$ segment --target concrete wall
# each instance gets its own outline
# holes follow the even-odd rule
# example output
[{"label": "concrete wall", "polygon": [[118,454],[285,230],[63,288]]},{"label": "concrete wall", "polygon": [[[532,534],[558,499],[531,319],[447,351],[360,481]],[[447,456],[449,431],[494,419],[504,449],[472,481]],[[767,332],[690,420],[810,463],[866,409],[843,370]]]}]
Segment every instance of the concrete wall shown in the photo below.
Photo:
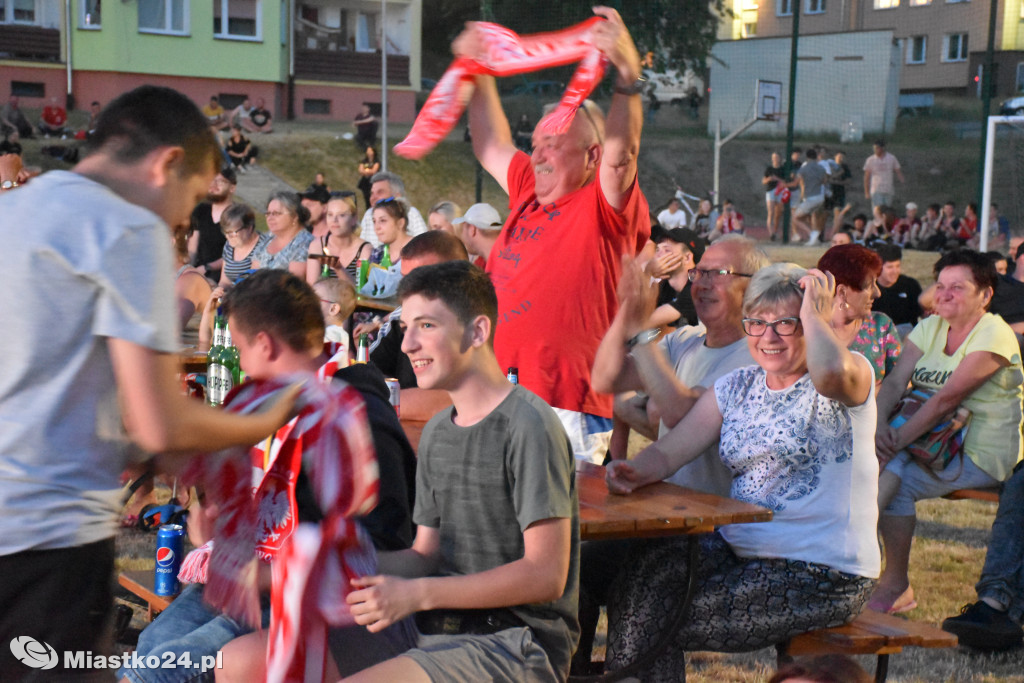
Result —
[{"label": "concrete wall", "polygon": [[[802,133],[839,133],[848,121],[856,119],[865,133],[892,131],[895,122],[900,66],[891,31],[872,31],[832,35],[807,36],[800,39],[798,52],[795,128]],[[749,130],[753,134],[781,136],[785,134],[789,94],[790,42],[788,38],[760,38],[719,43],[714,47],[711,61],[709,131],[712,135],[717,121],[721,118],[724,136],[754,117],[755,84],[758,79],[782,82],[783,115],[778,122],[758,122]]]}]

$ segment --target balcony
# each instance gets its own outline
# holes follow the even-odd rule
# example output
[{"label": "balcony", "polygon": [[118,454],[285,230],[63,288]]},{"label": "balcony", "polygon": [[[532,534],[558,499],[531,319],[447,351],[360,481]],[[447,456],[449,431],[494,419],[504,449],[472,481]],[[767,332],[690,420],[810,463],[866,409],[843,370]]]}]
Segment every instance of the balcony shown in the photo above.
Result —
[{"label": "balcony", "polygon": [[[301,79],[335,82],[366,83],[381,83],[381,56],[379,52],[360,52],[349,50],[324,50],[296,49],[295,54],[295,77]],[[387,54],[387,80],[390,85],[410,85],[410,57],[405,55]]]},{"label": "balcony", "polygon": [[59,29],[17,24],[0,24],[0,58],[52,62],[61,62],[61,37]]}]

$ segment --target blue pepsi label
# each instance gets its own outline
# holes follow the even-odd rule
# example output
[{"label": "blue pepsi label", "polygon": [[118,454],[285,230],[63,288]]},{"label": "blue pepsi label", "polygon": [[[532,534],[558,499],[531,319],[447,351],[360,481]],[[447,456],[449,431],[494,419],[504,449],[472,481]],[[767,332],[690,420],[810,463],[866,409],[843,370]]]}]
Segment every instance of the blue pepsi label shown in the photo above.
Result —
[{"label": "blue pepsi label", "polygon": [[155,595],[167,596],[176,595],[180,589],[178,575],[183,557],[183,548],[184,528],[180,525],[165,525],[160,527],[157,536],[157,543],[155,559],[154,590]]}]

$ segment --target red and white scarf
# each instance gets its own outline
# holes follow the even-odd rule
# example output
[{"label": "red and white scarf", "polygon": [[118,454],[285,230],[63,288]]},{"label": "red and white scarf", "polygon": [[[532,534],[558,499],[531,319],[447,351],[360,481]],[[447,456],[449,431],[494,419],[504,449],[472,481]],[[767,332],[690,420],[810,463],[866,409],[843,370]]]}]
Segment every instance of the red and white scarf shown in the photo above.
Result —
[{"label": "red and white scarf", "polygon": [[407,137],[393,148],[396,154],[409,159],[420,159],[432,150],[456,125],[473,93],[475,76],[481,74],[502,77],[580,62],[558,106],[544,121],[545,131],[554,135],[564,133],[572,122],[577,110],[603,78],[607,60],[593,44],[591,34],[594,25],[606,19],[594,17],[577,25],[558,31],[522,36],[498,24],[477,21],[476,28],[483,33],[486,52],[479,60],[461,56],[453,61],[428,97]]},{"label": "red and white scarf", "polygon": [[[203,459],[194,468],[193,476],[206,486],[207,494],[222,510],[215,524],[215,540],[208,564],[207,603],[254,627],[260,624],[255,560],[257,553],[263,558],[279,557],[273,568],[271,644],[268,654],[268,680],[302,681],[307,658],[304,649],[308,644],[321,659],[326,651],[326,626],[352,623],[344,601],[351,577],[374,571],[373,549],[351,517],[366,515],[375,506],[378,493],[378,470],[364,405],[357,391],[343,383],[306,382],[295,404],[300,413],[268,440],[250,449],[229,449]],[[225,409],[242,414],[256,411],[282,389],[301,377],[294,376],[245,383],[229,393]],[[294,489],[300,468],[305,472],[323,517],[319,525],[311,524],[301,548],[294,547],[297,524]],[[290,586],[303,598],[284,600],[283,593]],[[291,558],[307,556],[313,546],[310,562],[292,562]],[[279,635],[286,632],[294,634],[290,639]]]}]

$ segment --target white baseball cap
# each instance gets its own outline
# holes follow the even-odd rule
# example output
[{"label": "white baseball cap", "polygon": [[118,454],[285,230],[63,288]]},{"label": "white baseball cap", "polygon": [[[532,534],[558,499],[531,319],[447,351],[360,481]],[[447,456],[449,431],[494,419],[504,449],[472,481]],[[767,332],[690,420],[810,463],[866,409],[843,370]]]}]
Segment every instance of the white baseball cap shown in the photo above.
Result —
[{"label": "white baseball cap", "polygon": [[471,206],[462,217],[451,220],[453,225],[468,222],[481,229],[493,229],[497,227],[499,228],[504,224],[497,210],[489,204],[485,203],[478,203]]}]

